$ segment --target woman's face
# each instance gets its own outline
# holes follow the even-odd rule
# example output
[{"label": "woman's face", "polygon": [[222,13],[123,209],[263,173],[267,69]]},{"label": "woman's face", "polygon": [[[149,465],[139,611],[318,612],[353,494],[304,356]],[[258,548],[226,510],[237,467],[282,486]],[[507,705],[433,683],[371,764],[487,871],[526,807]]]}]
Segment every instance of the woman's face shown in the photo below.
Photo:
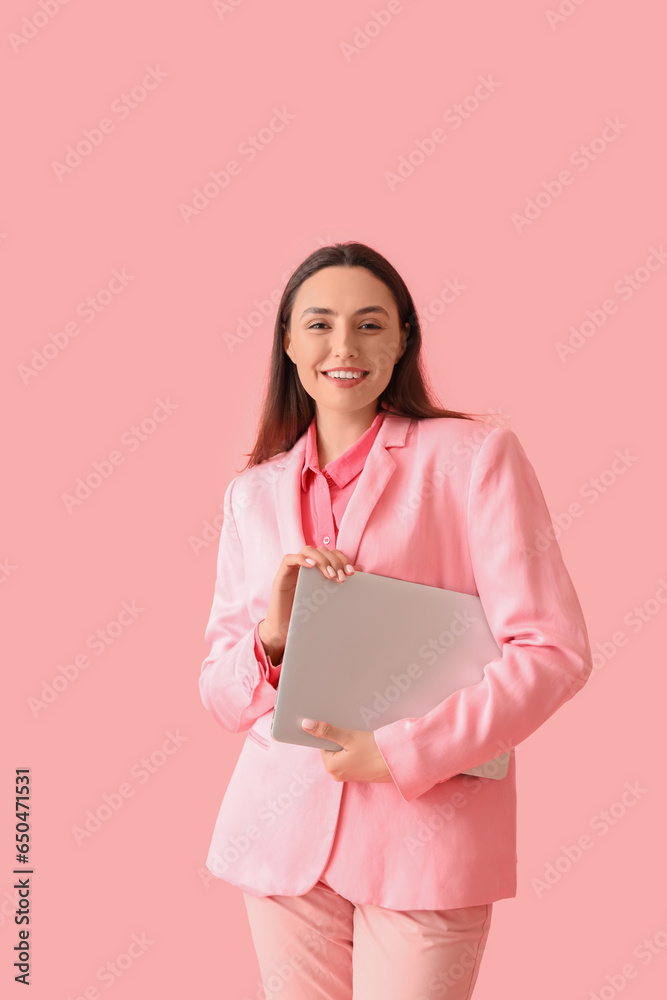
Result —
[{"label": "woman's face", "polygon": [[[408,325],[401,330],[397,306],[388,287],[364,267],[324,267],[301,284],[295,298],[288,331],[284,335],[284,349],[295,364],[303,387],[316,403],[316,410],[355,411],[366,408],[375,413],[377,399],[389,383],[394,366],[405,350]],[[338,379],[324,372],[360,369],[368,374],[351,380],[348,375]]]}]

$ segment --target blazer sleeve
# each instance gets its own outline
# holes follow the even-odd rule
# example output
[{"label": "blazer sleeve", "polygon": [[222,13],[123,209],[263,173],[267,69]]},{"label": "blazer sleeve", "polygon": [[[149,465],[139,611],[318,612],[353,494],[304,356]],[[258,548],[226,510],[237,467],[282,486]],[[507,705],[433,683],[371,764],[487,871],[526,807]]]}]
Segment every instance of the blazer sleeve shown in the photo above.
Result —
[{"label": "blazer sleeve", "polygon": [[471,470],[467,509],[468,543],[477,589],[494,636],[502,655],[486,664],[482,681],[454,692],[423,717],[403,719],[375,729],[375,740],[404,801],[408,802],[466,769],[485,763],[525,740],[584,685],[592,670],[591,649],[582,610],[554,535],[551,518],[534,470],[514,432],[506,427],[493,428],[481,445]]},{"label": "blazer sleeve", "polygon": [[276,690],[281,672],[282,660],[275,666],[264,649],[259,633],[260,622],[255,626],[254,635],[254,649],[256,658],[269,682]]},{"label": "blazer sleeve", "polygon": [[212,607],[204,635],[209,651],[201,666],[199,688],[203,703],[219,724],[229,731],[238,732],[248,730],[257,719],[275,705],[277,679],[280,670],[274,666],[264,652],[258,633],[259,624],[251,621],[247,607],[243,550],[233,510],[233,488],[237,477],[230,482],[224,496],[222,525],[217,558],[217,573]]}]

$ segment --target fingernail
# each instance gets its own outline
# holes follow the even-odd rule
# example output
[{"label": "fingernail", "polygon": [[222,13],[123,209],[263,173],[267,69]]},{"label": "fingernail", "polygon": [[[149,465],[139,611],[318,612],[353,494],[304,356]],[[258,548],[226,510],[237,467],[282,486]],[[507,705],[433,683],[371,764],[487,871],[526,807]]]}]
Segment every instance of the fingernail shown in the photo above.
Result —
[{"label": "fingernail", "polygon": [[306,718],[302,720],[302,727],[306,729],[313,729],[316,725],[316,721],[311,719]]},{"label": "fingernail", "polygon": [[332,566],[328,565],[330,566],[327,566],[327,571],[332,578],[336,576],[336,574]]},{"label": "fingernail", "polygon": [[354,572],[354,568],[350,563],[346,564],[345,569],[348,573],[348,574],[352,574]]},{"label": "fingernail", "polygon": [[315,565],[315,561],[308,557],[306,557],[304,561],[310,565]]},{"label": "fingernail", "polygon": [[345,575],[342,569],[339,569],[338,572],[338,577],[341,581],[345,579]]}]

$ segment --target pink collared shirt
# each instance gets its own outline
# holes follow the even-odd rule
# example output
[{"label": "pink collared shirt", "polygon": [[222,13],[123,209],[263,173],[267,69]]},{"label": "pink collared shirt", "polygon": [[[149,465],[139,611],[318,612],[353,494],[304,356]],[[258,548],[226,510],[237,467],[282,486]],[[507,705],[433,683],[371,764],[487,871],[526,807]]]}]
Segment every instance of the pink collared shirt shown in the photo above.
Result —
[{"label": "pink collared shirt", "polygon": [[[370,426],[351,447],[320,470],[317,449],[316,420],[314,416],[307,430],[305,454],[301,477],[301,513],[304,537],[308,545],[335,548],[340,522],[386,413],[380,411]],[[257,660],[262,667],[269,683],[276,689],[282,664],[274,665],[264,650],[259,634],[260,621],[254,629],[254,647]]]}]

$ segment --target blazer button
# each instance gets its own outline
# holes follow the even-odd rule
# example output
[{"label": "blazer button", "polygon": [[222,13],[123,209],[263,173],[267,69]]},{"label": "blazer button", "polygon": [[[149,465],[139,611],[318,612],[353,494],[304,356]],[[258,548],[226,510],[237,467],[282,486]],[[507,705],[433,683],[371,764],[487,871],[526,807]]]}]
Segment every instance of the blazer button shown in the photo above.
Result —
[{"label": "blazer button", "polygon": [[328,544],[330,540],[330,537],[328,536],[324,536],[323,539],[323,544]]}]

